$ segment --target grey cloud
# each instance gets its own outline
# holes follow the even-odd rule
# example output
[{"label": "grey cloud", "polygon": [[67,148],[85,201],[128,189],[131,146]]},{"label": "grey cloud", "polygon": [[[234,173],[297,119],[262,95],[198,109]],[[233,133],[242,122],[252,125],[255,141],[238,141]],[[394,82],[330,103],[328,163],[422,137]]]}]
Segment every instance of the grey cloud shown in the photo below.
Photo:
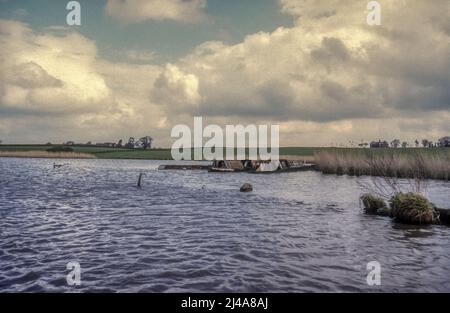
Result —
[{"label": "grey cloud", "polygon": [[295,104],[295,93],[290,86],[283,82],[274,80],[268,81],[259,86],[256,86],[255,89],[239,90],[235,89],[233,93],[225,90],[226,94],[214,94],[201,105],[200,112],[202,115],[215,116],[235,116],[275,118],[286,120],[296,111]]},{"label": "grey cloud", "polygon": [[344,43],[338,38],[333,38],[325,37],[322,41],[321,48],[311,51],[311,57],[316,61],[321,63],[328,64],[335,61],[340,62],[346,62],[349,58],[349,52]]},{"label": "grey cloud", "polygon": [[346,96],[346,91],[344,87],[337,83],[330,81],[326,81],[321,84],[320,88],[324,96],[328,97],[336,101],[342,102],[341,101],[345,100]]},{"label": "grey cloud", "polygon": [[318,13],[313,16],[313,18],[317,19],[328,18],[336,15],[337,13],[337,11],[335,10],[327,10]]},{"label": "grey cloud", "polygon": [[189,110],[196,106],[199,100],[198,90],[197,89],[198,81],[194,75],[184,73],[175,66],[171,65],[168,65],[157,78],[154,83],[151,97],[153,101],[170,106],[171,109],[182,111],[184,109]]},{"label": "grey cloud", "polygon": [[347,88],[336,82],[329,80],[325,80],[318,86],[313,95],[303,95],[288,84],[282,81],[273,80],[265,83],[255,89],[236,90],[232,93],[222,94],[215,93],[202,104],[200,114],[205,116],[228,117],[236,116],[253,119],[257,118],[270,119],[275,119],[280,121],[299,120],[321,122],[328,122],[356,118],[376,118],[385,115],[385,111],[383,97],[377,88],[368,84],[361,84]]},{"label": "grey cloud", "polygon": [[105,11],[107,15],[126,23],[135,23],[147,20],[172,20],[186,22],[198,22],[205,19],[205,15],[204,10],[207,4],[207,0],[125,0],[108,0],[106,4]]},{"label": "grey cloud", "polygon": [[18,86],[31,89],[35,88],[56,87],[62,87],[64,82],[50,75],[39,65],[34,62],[29,62],[17,65],[10,69],[8,76],[9,78],[9,82]]}]

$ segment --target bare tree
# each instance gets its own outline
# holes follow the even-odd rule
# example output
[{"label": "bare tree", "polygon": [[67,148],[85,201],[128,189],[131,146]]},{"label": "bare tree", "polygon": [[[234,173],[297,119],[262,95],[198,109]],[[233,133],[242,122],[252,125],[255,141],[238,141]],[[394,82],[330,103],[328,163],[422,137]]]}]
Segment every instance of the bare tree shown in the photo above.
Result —
[{"label": "bare tree", "polygon": [[421,194],[426,194],[428,186],[427,180],[426,179],[429,175],[427,168],[426,163],[422,154],[418,153],[416,155],[412,156],[414,164],[408,172],[406,177],[400,177],[399,173],[395,171],[395,165],[398,161],[395,155],[386,155],[382,157],[378,156],[372,156],[367,159],[366,162],[369,167],[371,172],[370,181],[368,182],[362,179],[358,179],[357,183],[362,187],[371,193],[388,200],[394,195],[400,192],[411,192]]}]

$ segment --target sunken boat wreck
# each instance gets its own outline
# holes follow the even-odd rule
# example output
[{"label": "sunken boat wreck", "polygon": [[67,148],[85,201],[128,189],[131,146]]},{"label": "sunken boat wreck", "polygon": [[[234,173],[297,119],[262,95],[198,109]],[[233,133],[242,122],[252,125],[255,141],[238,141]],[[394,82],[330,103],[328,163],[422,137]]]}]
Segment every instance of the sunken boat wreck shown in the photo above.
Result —
[{"label": "sunken boat wreck", "polygon": [[214,161],[212,166],[209,172],[246,172],[256,174],[272,173],[304,171],[316,169],[314,164],[298,161],[282,160],[260,161],[256,161],[246,160],[244,161]]},{"label": "sunken boat wreck", "polygon": [[162,165],[157,169],[162,170],[208,170],[209,172],[224,173],[232,173],[245,172],[253,174],[264,174],[288,172],[294,172],[315,170],[317,165],[301,161],[283,160],[258,161],[248,160],[237,161],[225,160],[221,160],[219,161],[213,161],[212,165],[208,166],[202,165]]}]

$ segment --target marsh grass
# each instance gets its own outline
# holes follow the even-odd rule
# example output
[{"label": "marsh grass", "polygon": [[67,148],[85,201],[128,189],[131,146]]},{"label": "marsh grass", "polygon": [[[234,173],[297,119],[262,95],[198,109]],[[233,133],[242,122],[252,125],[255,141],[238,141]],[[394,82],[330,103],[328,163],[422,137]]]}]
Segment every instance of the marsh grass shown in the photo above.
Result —
[{"label": "marsh grass", "polygon": [[371,194],[365,194],[360,197],[360,200],[363,206],[366,213],[371,214],[376,214],[380,211],[378,210],[383,210],[387,209],[387,205],[384,199],[375,196]]},{"label": "marsh grass", "polygon": [[279,158],[280,160],[284,160],[297,161],[308,163],[314,163],[315,159],[314,160],[314,156],[310,155],[312,156],[290,155],[280,155]]},{"label": "marsh grass", "polygon": [[413,224],[431,224],[435,222],[439,219],[439,215],[435,211],[433,204],[425,197],[423,195],[411,193],[403,194],[405,193],[397,193],[390,201],[390,205],[392,209],[392,215],[397,221],[402,222]]},{"label": "marsh grass", "polygon": [[39,151],[0,151],[0,157],[6,157],[29,158],[44,158],[65,159],[92,159],[96,157],[92,154],[87,153],[67,152],[57,152]]},{"label": "marsh grass", "polygon": [[319,170],[326,174],[330,174],[360,176],[364,175],[397,178],[405,178],[414,179],[416,183],[422,183],[424,179],[450,180],[450,149],[442,149],[439,151],[426,151],[422,150],[414,151],[409,150],[408,153],[401,152],[400,149],[389,149],[382,153],[374,150],[351,151],[339,150],[326,150],[315,152],[315,161]]}]

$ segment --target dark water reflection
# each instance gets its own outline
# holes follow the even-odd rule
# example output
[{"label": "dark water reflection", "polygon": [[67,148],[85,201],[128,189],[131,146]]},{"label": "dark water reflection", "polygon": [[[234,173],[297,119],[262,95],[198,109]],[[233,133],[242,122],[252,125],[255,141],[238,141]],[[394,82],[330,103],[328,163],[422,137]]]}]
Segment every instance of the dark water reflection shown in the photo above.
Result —
[{"label": "dark water reflection", "polygon": [[[165,162],[148,161],[68,160],[65,168],[53,169],[53,159],[4,159],[0,160],[0,291],[78,291],[169,292],[187,291],[198,292],[235,291],[240,292],[347,291],[450,291],[450,228],[438,226],[416,227],[395,224],[385,218],[363,215],[358,205],[358,196],[362,193],[355,178],[327,176],[312,172],[262,176],[242,174],[224,175],[201,172],[165,172],[156,170],[158,165]],[[450,202],[450,185],[446,182],[431,182],[429,190],[431,199],[440,206],[447,207]],[[74,288],[66,285],[66,263],[77,260],[82,266],[82,286]],[[382,286],[371,287],[366,284],[366,263],[377,260],[382,265]],[[253,184],[256,192],[243,195],[237,191],[245,181]],[[145,172],[143,189],[135,188],[139,172]]]}]

